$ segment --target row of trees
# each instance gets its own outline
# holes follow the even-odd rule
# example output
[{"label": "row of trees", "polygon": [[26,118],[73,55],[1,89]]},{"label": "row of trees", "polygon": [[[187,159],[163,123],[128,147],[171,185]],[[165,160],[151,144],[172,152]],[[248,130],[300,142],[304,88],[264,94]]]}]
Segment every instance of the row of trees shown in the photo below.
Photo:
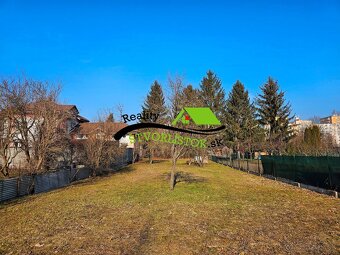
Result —
[{"label": "row of trees", "polygon": [[[226,131],[223,135],[226,145],[238,152],[250,151],[264,149],[272,153],[280,153],[285,149],[285,145],[292,136],[291,132],[287,124],[292,120],[290,104],[285,102],[284,93],[280,89],[277,82],[270,77],[266,83],[261,87],[261,94],[259,94],[254,102],[251,102],[248,92],[240,81],[237,80],[227,98],[221,82],[221,81],[212,71],[208,71],[206,75],[201,81],[199,89],[195,89],[190,85],[184,86],[182,78],[178,77],[169,80],[169,86],[172,96],[168,97],[168,103],[167,105],[162,88],[157,81],[153,83],[142,108],[144,111],[161,112],[163,117],[158,120],[161,122],[165,122],[177,115],[183,106],[205,106],[210,107],[215,114],[227,127]],[[181,88],[174,88],[173,83],[181,83]],[[179,98],[179,104],[174,102],[175,98]],[[174,98],[173,94],[179,95]],[[174,108],[173,104],[179,107]]]},{"label": "row of trees", "polygon": [[[261,93],[254,102],[251,102],[248,92],[240,81],[237,80],[227,98],[221,82],[221,81],[212,71],[208,71],[206,75],[202,80],[198,89],[194,89],[192,85],[185,85],[182,77],[169,78],[168,85],[168,93],[167,97],[164,95],[162,87],[157,80],[153,83],[142,107],[143,111],[155,112],[161,114],[157,122],[170,124],[183,107],[209,107],[213,111],[220,121],[227,126],[225,133],[220,134],[218,138],[223,138],[224,144],[230,148],[240,156],[241,152],[251,152],[255,150],[266,150],[270,153],[281,153],[292,134],[288,126],[289,123],[292,118],[290,104],[285,102],[284,92],[280,91],[277,81],[269,77],[267,82],[261,88]],[[172,145],[170,152],[166,150],[166,145],[157,144],[157,151],[170,154],[173,164],[170,186],[173,187],[173,177],[177,159],[183,154],[192,155],[200,155],[202,159],[206,154],[208,150],[188,150],[182,146]],[[156,144],[148,143],[144,145],[147,149],[151,164]],[[160,149],[163,145],[165,148]]]},{"label": "row of trees", "polygon": [[[321,155],[327,153],[332,153],[335,149],[329,136],[322,135],[317,125],[306,129],[304,133],[296,133],[290,124],[293,119],[291,104],[285,99],[285,94],[280,88],[278,82],[271,77],[260,87],[260,93],[251,102],[248,91],[238,79],[227,96],[220,80],[210,69],[200,83],[199,88],[195,89],[192,85],[185,85],[182,77],[169,78],[168,85],[168,96],[164,95],[162,87],[157,80],[153,83],[142,107],[142,110],[161,114],[157,122],[170,124],[183,107],[209,107],[223,124],[227,127],[224,133],[219,135],[218,139],[223,138],[224,153],[236,152],[238,157],[247,152],[251,156],[255,151],[266,152],[270,154]],[[174,169],[178,158],[182,155],[193,156],[205,156],[208,150],[189,150],[183,146],[173,145],[170,151],[166,144],[144,144],[148,151],[149,158],[151,163],[156,148],[159,156],[171,156]],[[174,170],[172,170],[170,186],[173,187],[173,178]]]}]

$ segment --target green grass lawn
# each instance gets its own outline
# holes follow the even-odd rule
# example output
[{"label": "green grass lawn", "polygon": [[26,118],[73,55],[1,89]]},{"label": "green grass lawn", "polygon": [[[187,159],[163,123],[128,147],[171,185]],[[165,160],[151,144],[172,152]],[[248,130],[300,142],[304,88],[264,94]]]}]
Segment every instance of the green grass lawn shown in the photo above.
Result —
[{"label": "green grass lawn", "polygon": [[0,206],[0,254],[340,254],[340,200],[330,197],[231,169],[225,166],[211,163],[202,168],[185,165],[183,160],[177,167],[182,173],[174,191],[170,191],[167,177],[170,170],[170,163],[165,161],[151,165],[147,163],[138,163],[128,167],[119,173],[106,177],[99,177],[48,193],[27,197]]}]

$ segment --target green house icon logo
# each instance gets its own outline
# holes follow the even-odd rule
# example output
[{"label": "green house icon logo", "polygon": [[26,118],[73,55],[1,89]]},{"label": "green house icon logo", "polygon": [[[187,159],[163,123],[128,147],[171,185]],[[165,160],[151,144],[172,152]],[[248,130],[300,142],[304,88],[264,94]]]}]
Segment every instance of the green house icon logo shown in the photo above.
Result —
[{"label": "green house icon logo", "polygon": [[192,122],[197,125],[221,125],[220,121],[219,121],[215,115],[211,110],[209,107],[184,107],[177,116],[172,122],[173,126],[177,124],[181,120],[182,124],[186,125]]}]

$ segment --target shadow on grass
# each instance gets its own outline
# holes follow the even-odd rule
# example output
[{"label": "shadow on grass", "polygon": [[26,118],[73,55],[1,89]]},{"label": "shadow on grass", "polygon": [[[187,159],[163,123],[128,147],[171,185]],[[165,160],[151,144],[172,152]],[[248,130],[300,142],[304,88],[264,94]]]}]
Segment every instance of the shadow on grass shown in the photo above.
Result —
[{"label": "shadow on grass", "polygon": [[152,160],[152,163],[150,164],[149,162],[149,160],[145,159],[144,159],[140,162],[149,164],[151,165],[154,164],[166,162],[170,161],[167,159],[158,159]]},{"label": "shadow on grass", "polygon": [[[207,182],[207,178],[199,176],[197,176],[191,173],[180,171],[175,174],[175,185],[178,183],[182,182],[191,184],[192,183],[200,183]],[[166,180],[170,181],[170,173],[167,173],[162,176],[165,176]]]},{"label": "shadow on grass", "polygon": [[119,169],[120,168],[116,169],[111,169],[105,170],[105,169],[101,171],[101,173],[97,176],[104,177],[109,176],[117,174],[121,174],[131,172],[135,170],[135,167],[134,169],[133,164],[129,164],[131,165],[128,165]]},{"label": "shadow on grass", "polygon": [[117,174],[123,174],[131,172],[135,170],[136,169],[132,166],[134,165],[128,165],[119,169],[102,169],[94,178],[93,176],[85,179],[73,182],[69,185],[79,186],[86,185],[90,183],[92,183],[90,184],[96,183],[104,178],[110,177]]}]

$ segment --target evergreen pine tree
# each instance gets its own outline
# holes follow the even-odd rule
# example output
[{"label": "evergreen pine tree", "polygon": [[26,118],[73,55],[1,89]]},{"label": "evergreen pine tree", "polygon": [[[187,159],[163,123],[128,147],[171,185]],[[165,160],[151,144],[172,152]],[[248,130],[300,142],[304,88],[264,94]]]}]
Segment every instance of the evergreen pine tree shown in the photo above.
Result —
[{"label": "evergreen pine tree", "polygon": [[267,82],[261,87],[262,94],[258,95],[256,102],[258,115],[260,124],[269,131],[267,137],[269,142],[270,148],[269,150],[276,150],[279,152],[283,149],[282,147],[292,136],[292,132],[289,127],[289,122],[294,118],[291,115],[291,107],[289,103],[285,103],[284,92],[279,90],[278,82],[269,77]]},{"label": "evergreen pine tree", "polygon": [[225,109],[225,92],[222,86],[222,84],[220,80],[213,72],[209,70],[206,75],[202,80],[200,84],[200,97],[202,102],[204,106],[210,107],[210,108],[214,113],[217,117],[218,119],[222,120],[223,116],[223,113]]},{"label": "evergreen pine tree", "polygon": [[[187,85],[189,86],[184,87],[182,92],[180,96],[180,100],[182,107],[202,107],[203,105],[201,100],[199,96],[200,95],[200,91],[199,90],[192,87],[192,85]],[[203,159],[207,157],[207,152],[205,149],[197,148],[191,148],[190,150],[186,150],[185,154],[185,157],[193,158],[193,157],[197,156],[197,162],[200,167],[203,167]],[[193,129],[197,128],[196,124],[192,123],[189,124],[184,127]],[[204,138],[197,135],[191,135],[197,139]],[[207,140],[207,145],[210,142],[209,137],[203,137]]]},{"label": "evergreen pine tree", "polygon": [[240,81],[236,81],[232,89],[226,102],[226,107],[225,118],[227,127],[226,132],[227,140],[231,141],[231,143],[235,150],[240,151],[241,147],[245,150],[250,151],[253,144],[259,136],[260,130],[257,122],[255,116],[255,109],[254,105],[250,103],[248,92]]},{"label": "evergreen pine tree", "polygon": [[307,151],[308,152],[312,152],[317,153],[321,146],[321,133],[319,127],[315,125],[306,128],[304,132],[304,141]]},{"label": "evergreen pine tree", "polygon": [[312,144],[312,129],[308,127],[307,127],[304,132],[304,142],[307,146],[308,145]]},{"label": "evergreen pine tree", "polygon": [[114,122],[114,118],[113,113],[110,113],[107,118],[106,121],[107,122]]},{"label": "evergreen pine tree", "polygon": [[198,90],[193,88],[192,85],[187,85],[189,86],[184,87],[183,92],[182,99],[181,99],[183,107],[198,107],[202,106],[202,102],[200,100],[199,96],[200,94]]},{"label": "evergreen pine tree", "polygon": [[319,149],[319,148],[321,144],[321,132],[319,127],[315,125],[314,125],[312,129],[313,131],[313,141],[315,148]]},{"label": "evergreen pine tree", "polygon": [[141,109],[145,112],[149,112],[157,114],[159,114],[159,116],[157,120],[157,122],[163,122],[166,116],[166,109],[165,100],[162,88],[160,84],[156,81],[154,81],[154,82],[151,86],[150,91],[147,96],[147,97]]},{"label": "evergreen pine tree", "polygon": [[[155,114],[159,114],[159,116],[156,121],[158,123],[163,123],[163,125],[166,121],[166,113],[167,113],[163,91],[161,86],[157,81],[153,81],[155,82],[151,85],[150,91],[148,94],[146,99],[142,107],[143,112],[147,112]],[[149,159],[149,164],[153,163],[153,159],[154,151],[157,146],[152,142],[151,141],[143,145],[147,148]],[[152,120],[148,120],[148,122],[150,121]]]}]

